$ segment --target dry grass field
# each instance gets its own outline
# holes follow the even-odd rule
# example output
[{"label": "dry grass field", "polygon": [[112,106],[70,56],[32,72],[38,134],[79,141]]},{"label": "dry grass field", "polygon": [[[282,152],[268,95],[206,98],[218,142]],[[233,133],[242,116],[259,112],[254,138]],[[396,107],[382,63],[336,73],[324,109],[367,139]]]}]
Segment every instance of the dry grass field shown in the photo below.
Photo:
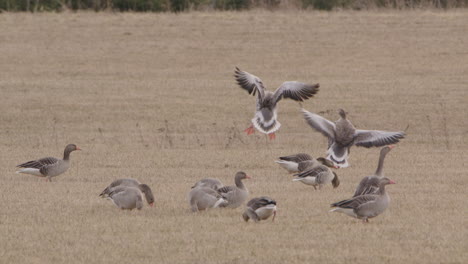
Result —
[{"label": "dry grass field", "polygon": [[[219,12],[172,14],[94,13],[0,14],[0,178],[1,211],[0,216],[0,263],[383,263],[468,263],[467,167],[468,133],[467,107],[468,103],[468,10],[442,12],[428,11],[322,12]],[[342,214],[328,212],[330,203],[350,197],[361,178],[375,172],[379,149],[352,148],[349,168],[337,170],[342,185],[336,189],[326,186],[321,192],[297,182],[274,162],[277,156],[306,152],[316,157],[326,154],[326,139],[305,124],[296,102],[284,99],[279,106],[279,117],[282,127],[273,142],[258,133],[249,137],[243,133],[253,115],[255,99],[237,86],[233,78],[235,66],[259,76],[271,90],[286,80],[321,83],[318,96],[302,104],[307,110],[321,113],[332,121],[338,119],[337,108],[345,108],[357,128],[403,130],[409,125],[406,138],[387,156],[384,174],[398,183],[387,187],[393,202],[387,211],[367,224]],[[252,196],[268,195],[278,201],[278,213],[275,222],[246,223],[241,219],[242,208],[191,213],[185,197],[194,182],[204,177],[215,177],[230,185],[234,175],[240,169],[254,177],[246,182]],[[122,211],[98,195],[112,180],[122,177],[133,177],[152,186],[156,199],[154,208],[146,206],[140,211]],[[72,169],[49,183],[32,175],[15,174],[16,164],[46,156],[61,157],[67,143],[75,143],[84,150],[71,153]]]}]

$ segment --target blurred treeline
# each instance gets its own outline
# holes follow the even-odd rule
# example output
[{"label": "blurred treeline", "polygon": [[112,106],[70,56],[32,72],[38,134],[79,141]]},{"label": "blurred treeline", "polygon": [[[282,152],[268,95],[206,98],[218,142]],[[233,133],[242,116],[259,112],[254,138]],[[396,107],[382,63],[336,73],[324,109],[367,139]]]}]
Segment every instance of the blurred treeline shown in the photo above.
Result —
[{"label": "blurred treeline", "polygon": [[162,12],[170,11],[177,12],[196,10],[239,10],[255,8],[277,9],[288,8],[329,10],[340,9],[351,9],[356,10],[382,8],[407,9],[422,8],[446,8],[468,7],[468,0],[0,0],[0,11],[9,11],[13,12],[24,11],[36,12],[51,11],[78,10],[87,10],[102,11],[106,10],[119,11]]}]

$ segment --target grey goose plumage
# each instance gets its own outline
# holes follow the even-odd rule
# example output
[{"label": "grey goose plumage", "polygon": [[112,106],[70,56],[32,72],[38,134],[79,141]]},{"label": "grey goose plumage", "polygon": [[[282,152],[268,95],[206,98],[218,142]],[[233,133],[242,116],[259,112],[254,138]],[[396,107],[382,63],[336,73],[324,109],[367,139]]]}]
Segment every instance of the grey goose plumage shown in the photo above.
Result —
[{"label": "grey goose plumage", "polygon": [[115,189],[119,189],[129,187],[136,188],[144,195],[147,202],[150,206],[154,206],[154,194],[153,196],[152,190],[149,186],[145,184],[141,184],[138,180],[131,178],[121,178],[123,179],[118,179],[114,181],[101,192],[99,196],[103,197],[109,197],[109,194],[112,193]]},{"label": "grey goose plumage", "polygon": [[251,218],[255,222],[268,219],[269,217],[273,215],[272,221],[274,221],[276,215],[277,209],[277,205],[276,201],[266,196],[258,197],[252,199],[247,203],[245,212],[242,214],[243,218],[247,223]]},{"label": "grey goose plumage", "polygon": [[220,180],[213,178],[207,178],[200,180],[194,184],[191,188],[204,187],[210,188],[216,190],[224,186]]},{"label": "grey goose plumage", "polygon": [[76,150],[82,150],[74,144],[70,144],[65,147],[64,152],[63,159],[59,159],[54,157],[48,157],[30,161],[17,165],[17,167],[22,168],[15,173],[21,173],[33,175],[41,177],[46,177],[46,181],[51,181],[53,177],[57,176],[67,171],[70,166],[70,153]]},{"label": "grey goose plumage", "polygon": [[388,207],[390,203],[390,198],[385,189],[385,186],[389,184],[395,184],[395,182],[389,179],[384,177],[379,180],[379,188],[376,194],[367,194],[354,197],[350,199],[338,202],[331,205],[334,209],[330,210],[330,212],[340,212],[352,217],[363,220],[364,222],[368,222],[370,218],[376,217],[385,211]]},{"label": "grey goose plumage", "polygon": [[298,154],[280,157],[279,156],[279,160],[275,161],[277,163],[283,168],[287,170],[290,173],[296,173],[300,171],[299,167],[299,163],[303,161],[307,161],[314,160],[309,154],[303,153],[298,153]]},{"label": "grey goose plumage", "polygon": [[239,86],[245,90],[250,94],[256,96],[256,110],[254,118],[252,120],[252,125],[244,131],[249,135],[255,132],[254,128],[263,133],[269,135],[270,139],[275,139],[275,132],[279,129],[281,125],[277,120],[277,103],[283,98],[287,98],[301,102],[314,96],[319,91],[319,84],[309,84],[293,81],[289,81],[285,82],[273,92],[266,90],[261,79],[254,75],[247,72],[243,71],[236,67],[235,74],[235,78]]},{"label": "grey goose plumage", "polygon": [[236,208],[242,205],[248,197],[249,192],[241,180],[248,179],[252,178],[244,172],[241,171],[236,173],[234,178],[235,186],[226,186],[222,187],[217,190],[222,196],[222,197],[228,201],[227,207],[232,208]]},{"label": "grey goose plumage", "polygon": [[220,193],[213,189],[208,187],[198,186],[199,187],[192,188],[188,196],[189,203],[191,208],[192,212],[197,212],[202,210],[206,210],[210,208],[224,207],[227,206],[228,202]]},{"label": "grey goose plumage", "polygon": [[108,194],[108,198],[112,200],[115,205],[119,208],[123,210],[125,209],[130,210],[135,209],[142,210],[143,205],[142,193],[140,189],[133,187],[121,186],[117,186],[111,190]]},{"label": "grey goose plumage", "polygon": [[293,175],[297,177],[292,181],[299,181],[304,184],[313,186],[316,191],[317,186],[319,190],[325,185],[331,183],[334,188],[338,187],[340,183],[337,174],[330,169],[331,168],[336,166],[332,162],[322,157],[316,159],[305,161],[300,162],[298,166],[300,172]]},{"label": "grey goose plumage", "polygon": [[335,122],[332,122],[314,113],[302,109],[302,112],[307,123],[313,128],[328,138],[328,142],[327,159],[331,160],[338,166],[343,168],[349,166],[348,161],[350,147],[354,145],[368,148],[373,147],[379,147],[397,143],[405,137],[405,133],[401,131],[399,132],[392,132],[376,130],[366,130],[356,129],[346,116],[346,112],[342,109],[339,110],[340,119]]},{"label": "grey goose plumage", "polygon": [[358,185],[353,196],[354,197],[367,194],[374,194],[378,192],[380,178],[381,180],[384,176],[383,169],[384,161],[386,156],[394,147],[394,145],[390,145],[381,149],[379,157],[378,165],[374,175],[364,177]]}]

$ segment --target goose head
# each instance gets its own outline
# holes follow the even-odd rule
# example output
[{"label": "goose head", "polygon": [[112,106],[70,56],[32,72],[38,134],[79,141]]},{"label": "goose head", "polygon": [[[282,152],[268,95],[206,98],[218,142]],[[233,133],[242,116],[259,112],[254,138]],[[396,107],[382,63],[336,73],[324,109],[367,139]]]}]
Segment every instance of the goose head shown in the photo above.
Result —
[{"label": "goose head", "polygon": [[150,206],[153,206],[154,204],[154,197],[151,189],[148,185],[144,184],[141,184],[137,187],[139,187],[140,191],[144,194],[147,201]]}]

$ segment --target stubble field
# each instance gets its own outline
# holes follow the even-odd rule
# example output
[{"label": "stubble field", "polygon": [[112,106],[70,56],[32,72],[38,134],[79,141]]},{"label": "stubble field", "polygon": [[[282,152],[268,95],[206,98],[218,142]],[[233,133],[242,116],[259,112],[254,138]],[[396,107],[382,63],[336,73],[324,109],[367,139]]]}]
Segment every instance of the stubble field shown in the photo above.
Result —
[{"label": "stubble field", "polygon": [[[0,166],[1,170],[0,263],[449,263],[466,263],[468,259],[467,184],[468,26],[468,11],[433,12],[429,11],[373,12],[269,12],[253,11],[173,14],[91,13],[63,14],[0,14]],[[375,172],[379,149],[352,148],[349,168],[337,170],[342,184],[336,190],[328,186],[320,191],[296,182],[273,162],[278,156],[305,152],[317,157],[325,155],[327,140],[305,124],[296,101],[281,100],[278,116],[282,126],[274,142],[259,133],[249,137],[243,133],[253,115],[255,99],[237,86],[233,78],[234,66],[259,76],[269,89],[276,89],[283,81],[292,80],[321,84],[319,95],[303,104],[304,108],[333,120],[338,119],[337,109],[344,108],[356,127],[366,129],[403,130],[409,125],[406,138],[387,156],[384,174],[398,183],[387,188],[392,200],[391,208],[366,224],[341,214],[328,213],[330,203],[350,197],[361,178]],[[194,182],[205,177],[219,178],[226,184],[233,184],[233,175],[241,169],[254,178],[245,182],[251,197],[267,195],[279,202],[276,222],[246,223],[241,219],[242,208],[191,213],[185,197]],[[155,208],[145,207],[140,211],[122,211],[98,195],[112,180],[123,177],[134,177],[151,186],[156,197]],[[72,168],[49,184],[34,176],[15,174],[16,164],[46,156],[61,157],[67,143],[75,143],[84,150],[71,153]]]}]

